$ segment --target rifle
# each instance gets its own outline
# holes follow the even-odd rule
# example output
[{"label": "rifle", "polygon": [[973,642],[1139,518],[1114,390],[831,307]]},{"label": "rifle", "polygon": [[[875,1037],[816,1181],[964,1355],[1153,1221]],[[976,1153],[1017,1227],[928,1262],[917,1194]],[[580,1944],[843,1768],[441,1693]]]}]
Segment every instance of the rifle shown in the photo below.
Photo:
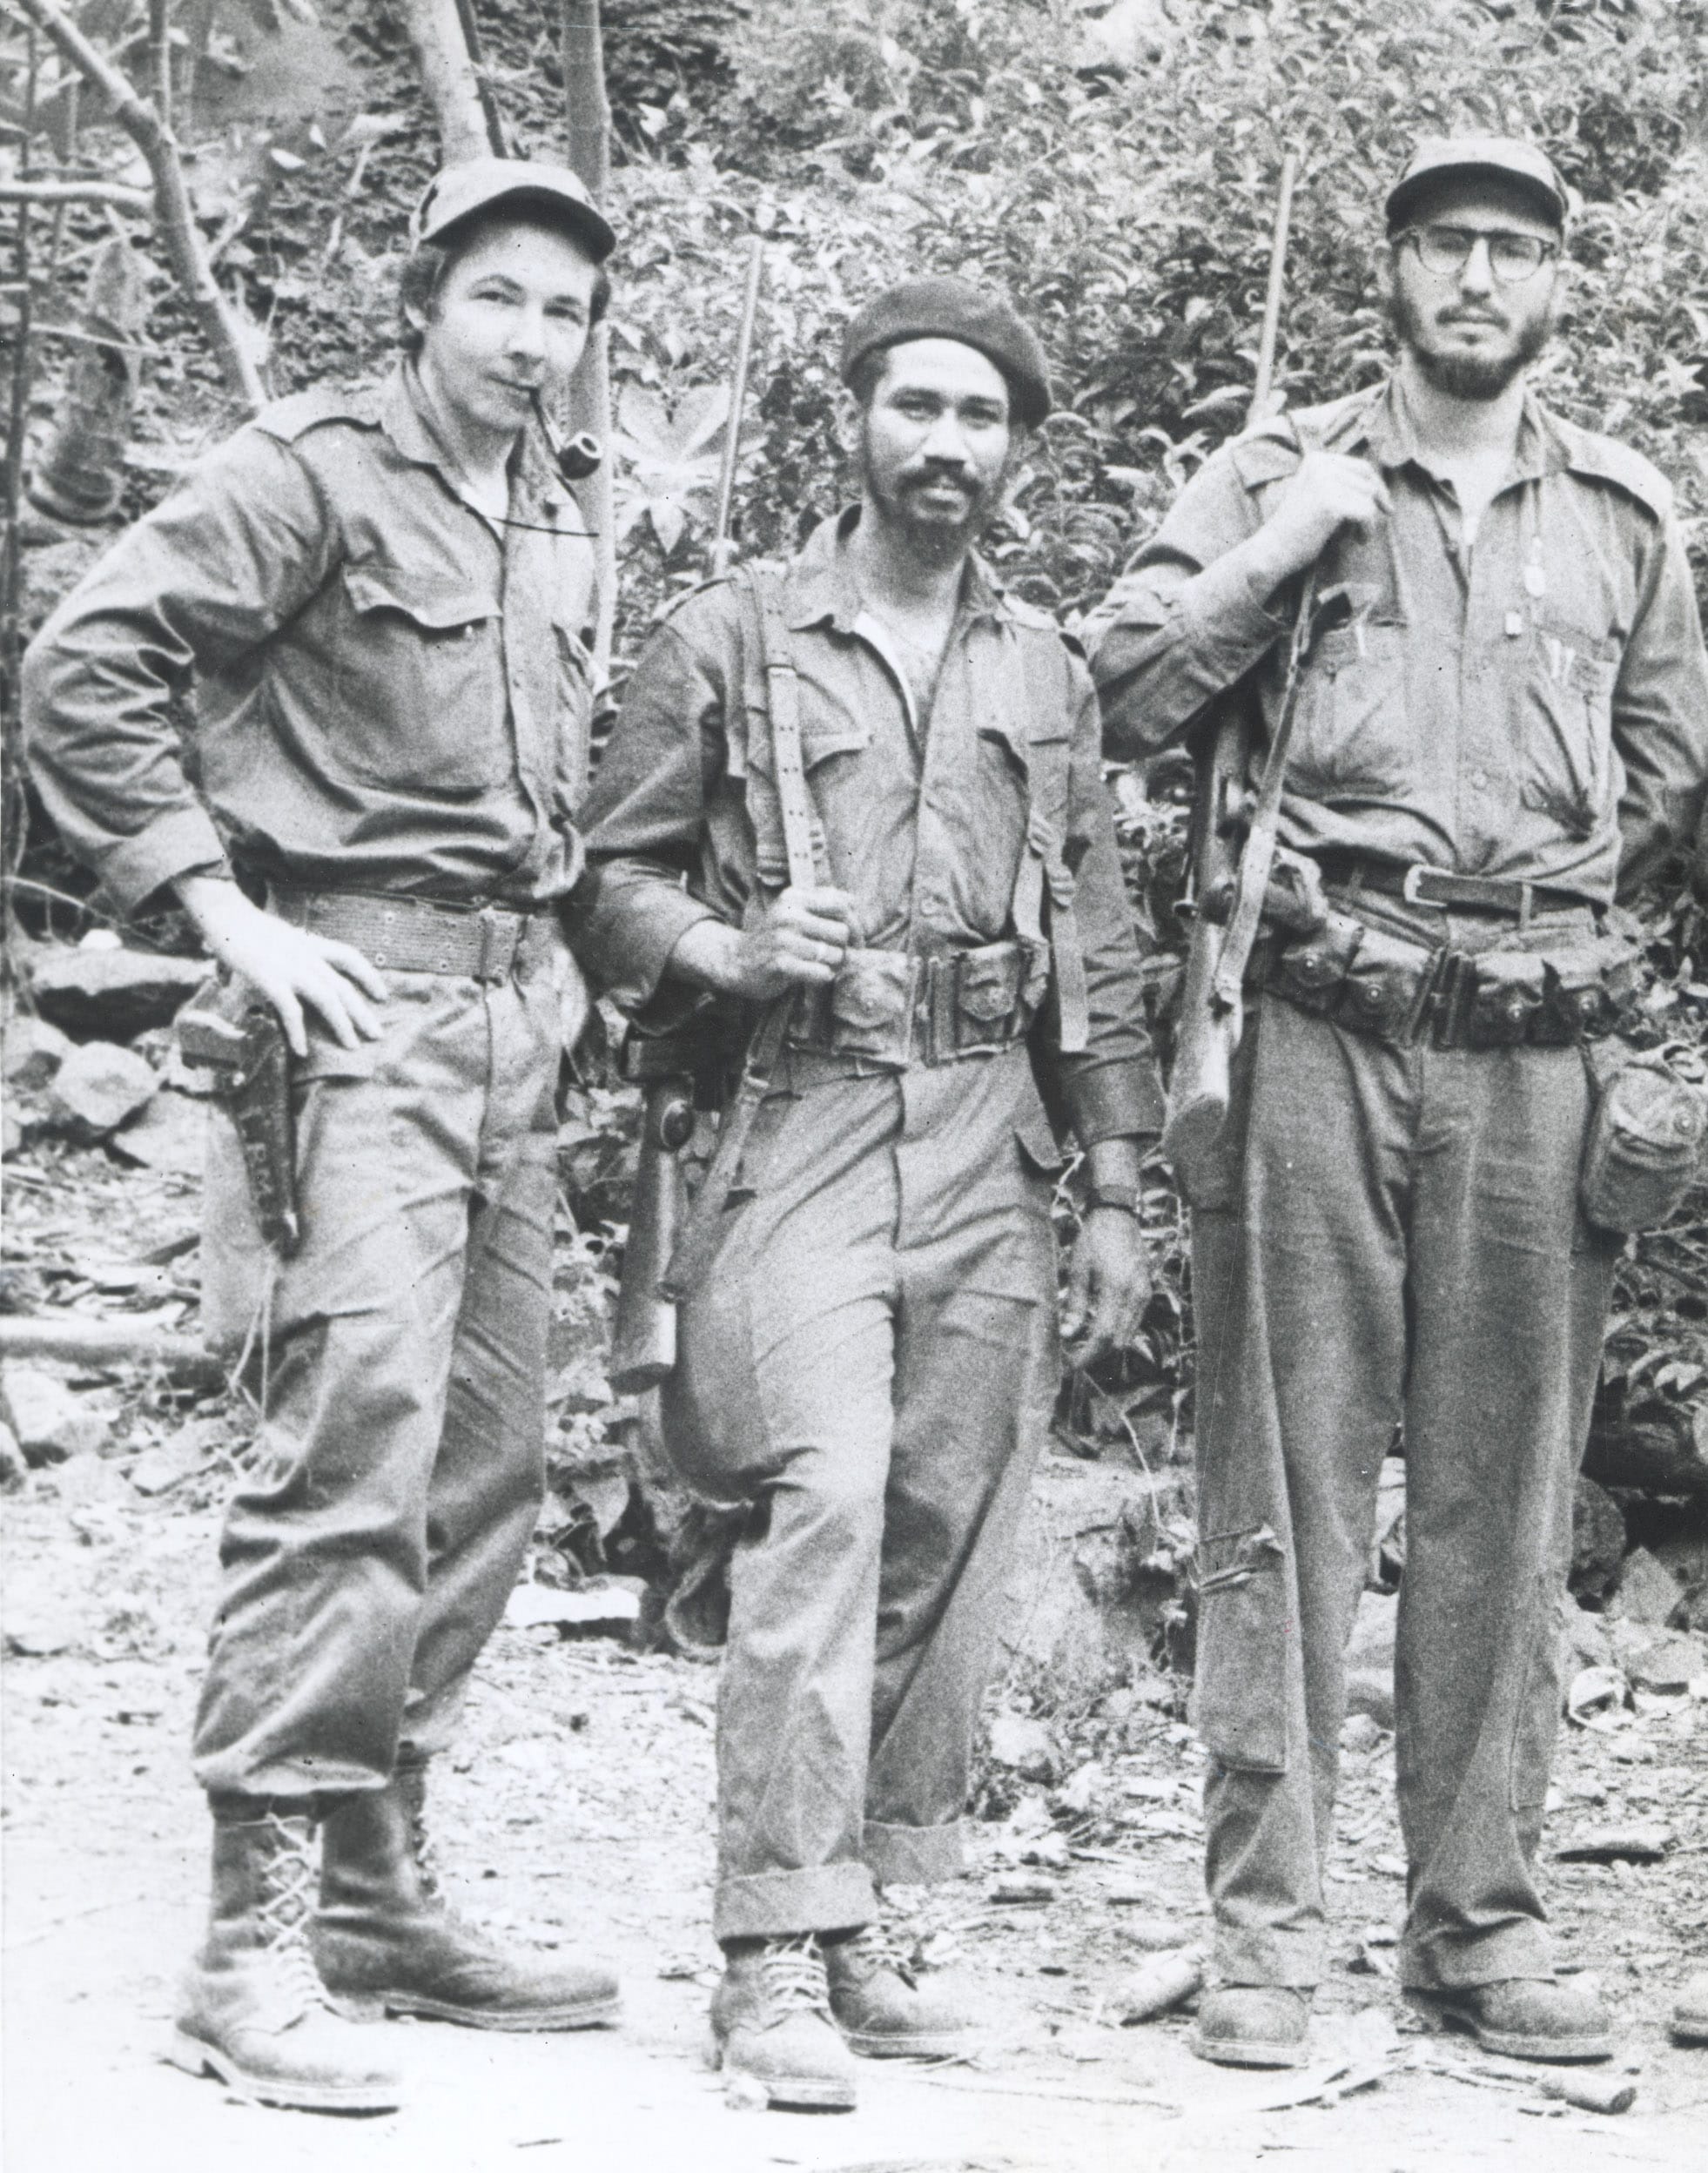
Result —
[{"label": "rifle", "polygon": [[[1294,629],[1283,700],[1254,804],[1246,789],[1255,730],[1252,703],[1237,693],[1227,702],[1208,745],[1200,747],[1192,843],[1194,920],[1163,1140],[1163,1148],[1190,1193],[1195,1168],[1216,1145],[1228,1114],[1232,1063],[1243,1028],[1242,984],[1274,861],[1276,819],[1302,663],[1314,614],[1315,581],[1308,577]],[[1288,151],[1281,170],[1254,387],[1246,427],[1262,420],[1269,400],[1298,158]],[[1238,840],[1248,817],[1243,851]]]},{"label": "rifle", "polygon": [[[609,1377],[616,1393],[633,1396],[656,1387],[674,1369],[676,1361],[676,1302],[662,1288],[676,1253],[683,1212],[684,1184],[680,1157],[695,1128],[695,1074],[705,1060],[691,1028],[651,1037],[630,1028],[624,1038],[622,1073],[646,1087],[630,1223],[616,1308]],[[710,558],[713,576],[728,572],[736,555],[730,533],[743,415],[744,412],[763,259],[763,239],[752,237],[733,371]]]}]

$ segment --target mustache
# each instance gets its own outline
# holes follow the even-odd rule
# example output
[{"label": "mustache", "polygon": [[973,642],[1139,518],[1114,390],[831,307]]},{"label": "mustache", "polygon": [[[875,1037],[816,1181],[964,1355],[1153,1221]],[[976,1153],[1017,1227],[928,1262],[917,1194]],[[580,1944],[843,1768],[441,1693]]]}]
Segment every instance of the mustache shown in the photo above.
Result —
[{"label": "mustache", "polygon": [[972,493],[977,493],[978,485],[965,466],[958,462],[932,460],[904,471],[899,480],[903,488],[931,486],[947,483]]}]

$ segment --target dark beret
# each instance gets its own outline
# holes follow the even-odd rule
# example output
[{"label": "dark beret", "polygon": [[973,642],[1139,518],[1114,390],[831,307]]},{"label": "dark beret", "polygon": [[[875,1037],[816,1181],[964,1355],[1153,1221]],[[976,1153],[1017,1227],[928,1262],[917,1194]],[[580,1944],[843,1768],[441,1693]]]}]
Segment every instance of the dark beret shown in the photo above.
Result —
[{"label": "dark beret", "polygon": [[1046,360],[1037,337],[1005,299],[953,276],[931,276],[904,281],[883,292],[855,314],[844,334],[840,365],[843,381],[849,382],[863,357],[906,341],[936,337],[958,341],[981,352],[1000,369],[1010,386],[1014,418],[1027,427],[1036,427],[1053,406]]}]

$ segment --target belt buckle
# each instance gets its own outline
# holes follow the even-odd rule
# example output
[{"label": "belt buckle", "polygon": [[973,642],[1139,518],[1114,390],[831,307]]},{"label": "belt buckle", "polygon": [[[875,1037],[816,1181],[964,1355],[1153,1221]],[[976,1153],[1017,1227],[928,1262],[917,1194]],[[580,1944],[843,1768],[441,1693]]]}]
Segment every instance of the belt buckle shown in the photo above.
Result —
[{"label": "belt buckle", "polygon": [[1412,905],[1434,905],[1440,901],[1424,896],[1422,886],[1426,878],[1437,875],[1440,871],[1424,864],[1411,864],[1406,870],[1400,893],[1403,902]]}]

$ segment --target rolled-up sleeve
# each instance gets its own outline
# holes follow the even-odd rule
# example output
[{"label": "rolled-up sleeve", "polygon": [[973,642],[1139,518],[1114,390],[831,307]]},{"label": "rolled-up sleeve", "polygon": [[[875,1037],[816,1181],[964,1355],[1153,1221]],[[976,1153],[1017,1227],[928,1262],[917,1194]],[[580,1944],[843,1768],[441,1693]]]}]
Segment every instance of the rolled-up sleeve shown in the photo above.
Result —
[{"label": "rolled-up sleeve", "polygon": [[1288,629],[1247,546],[1259,524],[1255,504],[1229,453],[1215,454],[1191,480],[1154,535],[1138,551],[1104,602],[1089,617],[1085,631],[1110,752],[1130,759],[1154,753],[1187,730],[1222,693],[1251,669]]},{"label": "rolled-up sleeve", "polygon": [[637,1012],[654,999],[674,948],[688,928],[716,915],[685,888],[688,874],[698,865],[708,808],[723,771],[724,690],[719,668],[699,656],[673,625],[655,629],[635,664],[619,716],[578,819],[587,854],[587,871],[571,899],[566,923],[572,946],[589,978],[626,1012]]},{"label": "rolled-up sleeve", "polygon": [[313,482],[290,451],[259,429],[246,429],[218,451],[172,496],[123,536],[54,611],[26,653],[23,677],[22,728],[30,775],[60,832],[122,912],[133,912],[178,877],[225,867],[224,844],[186,770],[178,718],[193,723],[193,681],[198,669],[228,667],[287,622],[314,591],[325,574],[326,527]]},{"label": "rolled-up sleeve", "polygon": [[1107,1137],[1159,1134],[1164,1120],[1161,1083],[1146,1018],[1141,963],[1120,866],[1112,809],[1101,775],[1097,695],[1082,667],[1063,651],[1072,673],[1073,730],[1069,775],[1069,860],[1076,864],[1074,910],[1086,974],[1089,1022],[1086,1049],[1071,1054],[1048,1049],[1040,1060],[1052,1070],[1059,1097],[1083,1147]]},{"label": "rolled-up sleeve", "polygon": [[1656,532],[1640,585],[1638,608],[1614,689],[1612,732],[1627,778],[1620,809],[1622,846],[1618,885],[1621,896],[1630,896],[1663,871],[1675,851],[1696,844],[1696,881],[1699,889],[1708,883],[1707,838],[1698,838],[1708,770],[1708,667],[1698,603],[1681,531],[1670,514]]}]

